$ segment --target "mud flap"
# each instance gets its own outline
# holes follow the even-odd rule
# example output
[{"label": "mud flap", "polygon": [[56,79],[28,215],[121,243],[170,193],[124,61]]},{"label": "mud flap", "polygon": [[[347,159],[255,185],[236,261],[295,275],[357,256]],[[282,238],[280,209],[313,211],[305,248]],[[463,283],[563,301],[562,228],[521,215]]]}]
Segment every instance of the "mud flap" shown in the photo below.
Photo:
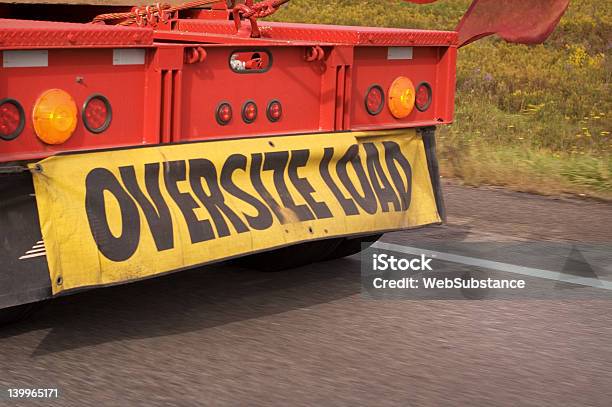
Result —
[{"label": "mud flap", "polygon": [[429,171],[439,215],[444,223],[447,220],[445,203],[441,183],[441,178],[439,168],[439,162],[437,156],[436,141],[435,136],[436,128],[434,127],[422,128],[420,132],[421,133],[425,149]]},{"label": "mud flap", "polygon": [[38,301],[48,298],[52,295],[49,273],[47,265],[45,248],[41,234],[32,181],[32,175],[28,172],[16,174],[0,174],[0,309]]}]

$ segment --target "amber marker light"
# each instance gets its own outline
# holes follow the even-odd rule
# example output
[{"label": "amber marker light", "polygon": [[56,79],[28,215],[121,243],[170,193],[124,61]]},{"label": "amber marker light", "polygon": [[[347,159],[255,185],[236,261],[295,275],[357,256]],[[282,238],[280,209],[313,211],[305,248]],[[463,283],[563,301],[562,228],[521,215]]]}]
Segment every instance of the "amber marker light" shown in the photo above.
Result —
[{"label": "amber marker light", "polygon": [[51,89],[44,92],[37,100],[34,106],[32,118],[35,132],[39,139],[47,144],[61,144],[67,141],[73,133],[77,124],[77,107],[73,98],[66,92],[60,89]]},{"label": "amber marker light", "polygon": [[413,110],[415,105],[415,88],[413,83],[408,77],[401,76],[396,78],[390,87],[389,91],[388,100],[389,109],[391,113],[395,118],[400,119],[406,118]]}]

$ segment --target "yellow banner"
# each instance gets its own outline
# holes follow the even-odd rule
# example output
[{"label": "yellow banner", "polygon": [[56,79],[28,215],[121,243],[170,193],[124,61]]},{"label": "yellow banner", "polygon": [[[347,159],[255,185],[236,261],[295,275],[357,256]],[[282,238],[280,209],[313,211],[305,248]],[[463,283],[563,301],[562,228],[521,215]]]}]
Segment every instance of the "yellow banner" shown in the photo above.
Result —
[{"label": "yellow banner", "polygon": [[77,288],[123,282],[304,241],[400,229],[440,222],[428,169],[423,141],[414,130],[359,133],[341,133],[202,142],[55,156],[38,163],[42,169],[33,176],[42,230],[54,293]]}]

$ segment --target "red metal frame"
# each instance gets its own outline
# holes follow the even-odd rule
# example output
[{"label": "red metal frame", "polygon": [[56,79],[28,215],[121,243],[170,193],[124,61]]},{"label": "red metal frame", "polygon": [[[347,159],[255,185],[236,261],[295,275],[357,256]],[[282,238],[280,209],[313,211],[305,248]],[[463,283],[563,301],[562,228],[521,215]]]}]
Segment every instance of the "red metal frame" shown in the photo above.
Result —
[{"label": "red metal frame", "polygon": [[[0,19],[0,98],[10,97],[19,101],[26,110],[26,126],[21,135],[12,141],[0,140],[0,163],[37,159],[62,152],[115,147],[212,139],[302,133],[431,126],[451,122],[453,117],[457,36],[454,32],[274,23],[258,23],[262,38],[252,38],[249,24],[242,24],[238,33],[233,22],[228,20],[229,11],[219,4],[208,10],[187,10],[178,12],[162,27],[148,27],[44,22]],[[108,131],[93,135],[80,121],[73,136],[63,145],[49,146],[37,139],[31,124],[31,112],[35,99],[48,88],[61,88],[70,93],[80,108],[87,98],[96,93],[104,95],[112,103],[113,119]],[[433,88],[433,105],[423,113],[415,109],[406,119],[396,120],[386,108],[376,116],[368,114],[364,102],[368,88],[377,84],[386,91],[393,80],[399,75],[408,76],[415,83],[428,82]],[[273,56],[271,69],[263,73],[247,74],[233,72],[229,66],[230,55],[239,50],[266,50]],[[48,49],[48,66],[11,68],[3,66],[4,50]],[[143,64],[117,65],[113,58],[117,49],[142,48],[146,56]],[[233,106],[234,118],[229,125],[222,126],[215,119],[216,108],[224,100]],[[241,109],[246,100],[254,100],[260,113],[254,123],[248,124],[239,118]],[[269,121],[264,111],[272,99],[282,102],[283,116],[278,122]],[[412,47],[412,59],[388,59],[388,47]]]},{"label": "red metal frame", "polygon": [[62,23],[42,21],[20,20],[0,19],[0,49],[19,49],[93,47],[100,47],[129,46],[139,47],[152,45],[154,31],[150,28],[124,27],[118,26],[90,25],[71,23]]}]

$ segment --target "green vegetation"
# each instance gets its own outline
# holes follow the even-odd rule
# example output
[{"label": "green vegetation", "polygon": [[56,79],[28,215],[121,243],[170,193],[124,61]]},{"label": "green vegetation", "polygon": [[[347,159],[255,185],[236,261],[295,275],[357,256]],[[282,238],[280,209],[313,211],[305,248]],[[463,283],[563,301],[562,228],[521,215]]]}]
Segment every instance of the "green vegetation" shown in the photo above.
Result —
[{"label": "green vegetation", "polygon": [[[555,32],[545,44],[536,46],[508,44],[496,38],[487,38],[461,49],[459,53],[455,124],[441,130],[439,138],[443,174],[458,177],[470,184],[495,184],[541,193],[574,193],[612,199],[612,85],[612,62],[609,55],[612,44],[612,3],[595,0],[572,0],[570,8]],[[442,0],[432,5],[415,5],[396,0],[369,0],[359,1],[337,0],[293,0],[273,18],[283,21],[410,28],[453,29],[469,4],[470,0]]]}]

